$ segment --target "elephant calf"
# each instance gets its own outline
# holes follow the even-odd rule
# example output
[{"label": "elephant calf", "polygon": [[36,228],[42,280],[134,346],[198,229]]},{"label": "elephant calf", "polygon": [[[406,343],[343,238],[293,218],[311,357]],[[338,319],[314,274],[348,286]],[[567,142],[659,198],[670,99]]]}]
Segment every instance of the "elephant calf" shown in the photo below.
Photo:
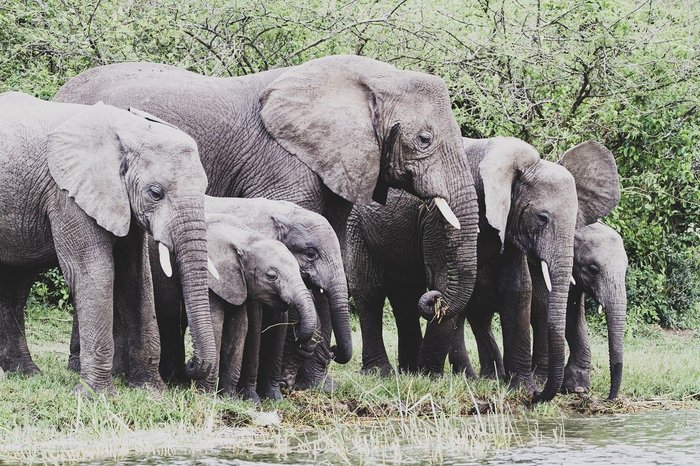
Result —
[{"label": "elephant calf", "polygon": [[59,263],[74,300],[81,342],[80,375],[85,384],[76,385],[77,392],[109,392],[113,390],[111,373],[114,348],[112,334],[113,312],[116,308],[130,330],[129,345],[135,358],[145,361],[142,372],[130,374],[132,384],[163,386],[157,368],[159,348],[154,316],[153,292],[150,277],[146,232],[158,242],[164,268],[171,271],[170,252],[174,252],[182,282],[185,307],[191,325],[195,355],[188,367],[190,377],[208,379],[216,377],[216,353],[208,303],[206,239],[204,224],[204,193],[207,181],[194,140],[171,125],[137,111],[127,111],[99,103],[93,106],[47,102],[19,93],[0,94],[0,246],[0,367],[11,372],[38,373],[26,344],[23,308],[37,272]]},{"label": "elephant calf", "polygon": [[[570,286],[566,320],[566,337],[570,352],[562,387],[563,391],[586,392],[590,387],[590,376],[591,354],[584,309],[584,293],[594,298],[606,311],[608,331],[611,380],[609,399],[615,399],[621,385],[623,357],[623,341],[626,316],[626,296],[625,277],[628,262],[622,239],[616,231],[600,222],[576,229],[574,243],[573,282]],[[533,332],[533,354],[532,369],[537,379],[545,380],[548,370],[548,357],[546,313],[548,293],[545,281],[540,271],[531,266],[530,272],[533,282],[531,316]],[[490,340],[491,344],[487,346],[478,345],[481,363],[493,368],[500,374],[504,373],[503,364],[499,349],[494,340]],[[459,337],[454,340],[451,358],[453,370],[459,372],[469,365],[464,339],[463,326],[456,331]],[[481,329],[484,333],[490,329]]]}]

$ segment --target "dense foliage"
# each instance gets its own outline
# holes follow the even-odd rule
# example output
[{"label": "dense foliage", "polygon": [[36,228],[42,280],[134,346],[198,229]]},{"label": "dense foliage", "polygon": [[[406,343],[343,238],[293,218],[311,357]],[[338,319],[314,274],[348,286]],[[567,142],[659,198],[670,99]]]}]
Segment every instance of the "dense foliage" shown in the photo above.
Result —
[{"label": "dense foliage", "polygon": [[297,63],[328,54],[349,53],[371,56],[405,68],[425,70],[444,77],[451,89],[455,113],[466,136],[514,135],[525,139],[552,160],[574,144],[591,138],[601,141],[615,153],[623,186],[623,200],[607,221],[623,234],[630,258],[629,284],[631,318],[671,326],[697,326],[700,322],[700,251],[699,139],[700,69],[700,3],[694,0],[639,1],[635,0],[439,1],[435,0],[347,1],[289,0],[285,1],[175,0],[5,0],[0,8],[0,91],[14,88],[48,99],[70,77],[92,66],[124,60],[150,60],[178,65],[204,74],[234,76]]}]

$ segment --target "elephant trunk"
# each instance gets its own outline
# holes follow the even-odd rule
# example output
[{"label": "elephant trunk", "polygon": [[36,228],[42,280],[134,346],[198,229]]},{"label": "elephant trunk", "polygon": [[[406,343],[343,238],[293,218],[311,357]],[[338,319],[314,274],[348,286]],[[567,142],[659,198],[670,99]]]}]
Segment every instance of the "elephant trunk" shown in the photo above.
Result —
[{"label": "elephant trunk", "polygon": [[548,369],[547,381],[541,393],[535,397],[535,401],[548,401],[554,398],[561,388],[564,379],[565,357],[565,340],[566,316],[571,272],[573,265],[573,245],[570,246],[568,254],[559,256],[557,260],[549,261],[551,274],[550,278],[551,286],[547,307]]},{"label": "elephant trunk", "polygon": [[626,293],[623,286],[623,291],[614,293],[616,295],[610,300],[604,300],[600,303],[605,307],[608,332],[609,355],[610,365],[610,390],[608,398],[611,400],[617,397],[621,383],[623,367],[623,344],[626,316]]},{"label": "elephant trunk", "polygon": [[344,364],[350,361],[353,349],[349,315],[348,292],[345,276],[342,274],[332,281],[327,291],[333,332],[335,335],[336,345],[331,350],[334,355],[334,359],[337,363]]},{"label": "elephant trunk", "polygon": [[[209,305],[207,259],[206,225],[202,214],[200,218],[176,224],[172,229],[173,246],[176,264],[181,279],[183,300],[193,342],[194,354],[191,360],[187,364],[185,369],[188,376],[196,380],[203,380],[205,384],[213,384],[218,372],[216,348]],[[203,212],[203,202],[195,202],[195,209]]]},{"label": "elephant trunk", "polygon": [[311,293],[306,287],[301,286],[294,293],[295,299],[292,300],[291,305],[298,315],[298,320],[294,328],[295,341],[299,344],[304,345],[306,350],[314,350],[308,347],[310,342],[315,349],[317,343],[317,339],[313,337],[317,334],[317,330],[319,326],[318,317]]},{"label": "elephant trunk", "polygon": [[[477,196],[470,170],[462,151],[454,154],[453,168],[448,171],[447,188],[450,194],[448,202],[460,224],[460,229],[456,229],[447,221],[429,221],[424,227],[422,244],[424,261],[429,269],[433,263],[436,274],[432,279],[428,270],[429,288],[439,290],[448,309],[440,309],[435,295],[429,292],[421,298],[421,303],[431,303],[441,320],[450,320],[458,316],[465,308],[475,285],[477,265],[478,209]],[[422,316],[427,317],[432,313],[426,309],[419,309]],[[433,211],[429,215],[434,218],[439,215]]]}]

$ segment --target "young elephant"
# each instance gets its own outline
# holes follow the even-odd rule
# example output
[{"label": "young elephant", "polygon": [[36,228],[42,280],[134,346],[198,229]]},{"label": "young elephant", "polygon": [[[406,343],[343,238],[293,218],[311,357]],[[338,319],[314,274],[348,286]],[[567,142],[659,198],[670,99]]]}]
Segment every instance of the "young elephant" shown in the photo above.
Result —
[{"label": "young elephant", "polygon": [[[621,384],[623,363],[623,344],[627,302],[625,281],[628,262],[622,239],[616,231],[601,222],[596,223],[577,229],[575,236],[573,277],[575,283],[570,287],[567,311],[566,337],[570,354],[565,370],[563,390],[573,392],[587,392],[590,387],[591,354],[585,315],[585,295],[592,296],[599,304],[599,309],[605,308],[607,320],[611,384],[608,399],[616,398]],[[547,294],[541,276],[533,274],[533,299],[531,316],[533,329],[533,367],[536,377],[544,377],[547,371],[546,318],[545,314]]]},{"label": "young elephant", "polygon": [[[255,307],[263,305],[278,313],[292,312],[297,322],[291,328],[296,344],[309,355],[313,352],[318,342],[315,338],[318,321],[311,293],[306,287],[299,271],[298,263],[288,249],[278,241],[269,239],[250,230],[239,228],[236,217],[228,215],[212,215],[207,217],[209,251],[221,277],[210,280],[212,321],[220,353],[220,380],[219,389],[226,394],[236,395],[240,376],[245,345],[249,344],[251,338],[246,338],[246,333],[262,331],[259,326],[249,325],[247,317],[253,315],[246,307]],[[256,359],[259,351],[245,351],[246,357]],[[257,361],[245,361],[246,365],[250,364],[257,369]],[[243,397],[257,399],[254,391]],[[277,357],[278,362],[281,358],[281,352]]]},{"label": "young elephant", "polygon": [[174,252],[185,296],[185,306],[192,328],[195,355],[188,368],[191,377],[210,380],[216,375],[216,352],[207,297],[206,240],[204,225],[204,192],[207,182],[195,142],[183,132],[149,115],[123,110],[99,103],[92,106],[47,102],[19,93],[0,94],[0,206],[0,354],[0,367],[11,372],[35,373],[39,370],[31,358],[25,336],[23,308],[34,278],[41,269],[59,263],[74,299],[82,349],[80,371],[83,382],[75,390],[113,391],[111,374],[113,347],[112,329],[113,307],[123,316],[129,331],[129,341],[133,358],[144,361],[143,371],[132,376],[132,384],[162,386],[156,365],[159,350],[151,281],[142,279],[150,275],[146,237],[147,232],[159,243],[164,267],[170,270],[170,251]]},{"label": "young elephant", "polygon": [[[352,355],[352,343],[349,317],[347,288],[339,242],[330,224],[323,216],[286,201],[276,201],[260,198],[219,198],[206,196],[206,210],[208,215],[230,215],[242,227],[246,227],[268,238],[282,242],[294,256],[306,285],[313,293],[323,338],[319,344],[321,351],[317,350],[310,359],[305,351],[300,350],[287,326],[279,325],[279,313],[266,312],[261,317],[259,308],[252,309],[252,324],[269,329],[264,332],[260,341],[260,332],[250,332],[249,338],[258,337],[258,341],[251,341],[247,348],[249,352],[260,346],[260,374],[256,374],[256,368],[245,365],[240,387],[245,396],[255,397],[256,384],[258,394],[266,398],[279,399],[281,395],[279,387],[281,380],[274,374],[279,344],[284,344],[285,334],[289,335],[288,343],[284,349],[283,380],[289,387],[293,386],[298,372],[304,372],[303,380],[311,380],[314,385],[324,381],[327,361],[325,355],[329,354],[339,363],[347,363]],[[180,334],[183,325],[180,321],[169,318],[159,311],[158,322],[161,332],[161,344],[162,348],[161,373],[166,380],[180,379],[180,368],[184,359],[184,348]],[[173,294],[167,288],[171,282],[156,270],[154,276],[157,309],[175,306],[162,299]],[[331,330],[335,334],[336,346],[331,347]],[[247,358],[253,362],[257,358]]]},{"label": "young elephant", "polygon": [[[584,293],[594,298],[606,311],[608,329],[611,381],[609,399],[616,398],[621,383],[623,356],[623,341],[626,316],[626,291],[625,282],[627,259],[622,238],[611,227],[599,222],[576,229],[574,247],[573,282],[570,287],[567,309],[566,334],[570,355],[566,366],[562,390],[574,392],[586,392],[590,387],[590,373],[591,355],[584,310]],[[536,267],[530,267],[532,282],[532,293],[531,322],[533,329],[533,355],[532,368],[538,381],[547,378],[548,366],[547,329],[546,313],[548,292],[542,275]],[[491,369],[495,366],[498,373],[503,374],[503,364],[497,344],[493,340],[489,346],[479,347],[481,364],[487,364]],[[455,339],[452,351],[459,356],[454,361],[461,361],[460,365],[452,365],[455,371],[463,370],[467,359],[462,327],[455,332],[462,337]],[[485,355],[480,354],[485,349]]]}]

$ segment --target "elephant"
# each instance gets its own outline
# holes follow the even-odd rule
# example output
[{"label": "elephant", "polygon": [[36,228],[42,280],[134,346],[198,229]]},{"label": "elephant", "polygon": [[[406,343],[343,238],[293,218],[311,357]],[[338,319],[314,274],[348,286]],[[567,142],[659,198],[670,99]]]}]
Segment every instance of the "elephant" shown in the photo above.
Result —
[{"label": "elephant", "polygon": [[[386,205],[354,206],[348,221],[346,252],[349,288],[360,318],[362,337],[362,373],[377,371],[382,376],[389,375],[393,370],[386,352],[382,336],[383,308],[386,296],[390,300],[397,326],[399,340],[398,357],[400,371],[442,374],[449,347],[454,320],[464,309],[465,302],[456,306],[448,291],[444,294],[439,290],[456,289],[460,286],[469,287],[469,282],[448,283],[449,278],[445,273],[446,254],[442,247],[445,237],[440,235],[443,225],[434,205],[424,206],[418,198],[399,190],[390,189]],[[476,249],[466,250],[463,262],[468,269],[467,278],[476,274]],[[443,314],[439,319],[431,319],[438,296],[447,306],[440,309]],[[419,321],[419,315],[431,315],[424,340]],[[432,297],[429,305],[422,297],[427,288],[433,290],[425,295]],[[461,175],[470,179],[471,175],[468,171]],[[419,301],[425,301],[426,306],[419,306]]]},{"label": "elephant", "polygon": [[[564,343],[567,303],[573,260],[575,231],[608,214],[619,202],[620,190],[615,161],[612,153],[600,143],[588,141],[569,149],[561,158],[558,164],[541,159],[535,149],[523,141],[513,138],[494,138],[486,141],[465,139],[465,152],[469,160],[479,195],[480,219],[477,283],[465,313],[456,325],[450,357],[453,370],[474,375],[463,344],[463,323],[465,317],[471,324],[479,349],[481,375],[488,376],[505,373],[511,380],[535,394],[534,401],[549,401],[560,391],[564,377]],[[531,372],[530,311],[533,284],[529,268],[533,265],[541,271],[547,298],[541,319],[547,330],[548,361],[546,382],[542,391],[538,392]],[[491,322],[494,308],[500,310],[503,331],[504,357],[502,362],[491,329]]]},{"label": "elephant", "polygon": [[[71,79],[59,91],[54,99],[63,102],[94,103],[101,100],[120,107],[137,106],[181,127],[197,141],[203,166],[209,178],[208,194],[220,197],[260,197],[289,201],[326,216],[343,245],[348,217],[353,204],[367,205],[372,199],[385,203],[389,186],[403,189],[424,200],[432,199],[449,222],[442,231],[448,258],[443,275],[450,277],[450,284],[468,283],[476,278],[463,276],[468,269],[462,264],[476,241],[476,197],[473,185],[457,174],[468,170],[462,152],[460,131],[452,111],[446,84],[442,79],[425,73],[406,71],[367,57],[338,55],[319,58],[302,64],[234,78],[216,78],[203,76],[171,66],[151,63],[120,63],[90,69]],[[316,386],[324,380],[314,367],[299,370],[298,386]],[[447,290],[454,308],[459,308],[466,303],[470,286]],[[331,354],[322,352],[331,345],[327,341],[307,363],[328,362]],[[324,335],[330,335],[330,323],[322,322]]]},{"label": "elephant", "polygon": [[[573,281],[570,287],[567,309],[566,338],[570,353],[565,370],[565,375],[562,390],[570,392],[582,393],[588,391],[590,387],[591,354],[585,315],[585,295],[592,297],[599,303],[599,311],[605,310],[607,321],[610,368],[610,388],[608,399],[616,399],[621,385],[623,364],[623,344],[627,305],[625,280],[628,261],[622,237],[613,229],[600,221],[576,230],[574,242],[574,254]],[[533,368],[536,377],[543,377],[547,370],[547,331],[544,313],[547,300],[546,289],[539,274],[533,274],[533,297],[531,318],[533,331]]]},{"label": "elephant", "polygon": [[[208,216],[227,216],[235,219],[236,224],[243,228],[248,228],[267,238],[279,241],[287,247],[297,261],[297,267],[307,287],[316,292],[316,308],[320,322],[330,322],[336,338],[336,346],[324,348],[323,354],[332,353],[333,359],[342,364],[349,362],[352,355],[352,341],[349,316],[347,286],[338,239],[328,221],[322,216],[286,201],[275,201],[262,198],[220,198],[205,196],[205,207]],[[259,306],[249,309],[250,320],[258,326],[257,332],[252,332],[249,337],[260,337],[260,326],[271,327],[262,334],[262,341],[251,341],[249,348],[260,348],[260,366],[261,376],[257,378],[258,391],[256,396],[256,370],[245,364],[242,379],[248,381],[239,387],[245,398],[262,398],[281,399],[280,383],[284,382],[292,388],[296,376],[296,372],[308,357],[308,351],[300,351],[290,331],[287,348],[274,349],[276,344],[285,340],[286,327],[274,319],[279,313],[267,312],[261,317]],[[182,336],[185,324],[178,319],[173,319],[168,310],[178,305],[170,300],[175,291],[170,282],[156,269],[154,275],[155,299],[162,346],[161,374],[165,380],[182,379],[180,368],[185,358]],[[283,351],[285,374],[282,380],[276,369],[276,351]],[[325,361],[317,360],[308,367],[317,372],[314,377],[321,377],[325,371]],[[319,345],[325,345],[331,335],[325,334]],[[250,357],[246,359],[255,362],[257,358]]]},{"label": "elephant", "polygon": [[113,310],[124,316],[132,358],[144,361],[141,372],[129,374],[131,385],[163,386],[157,367],[159,348],[151,281],[142,278],[150,276],[147,235],[157,241],[165,270],[172,272],[171,252],[181,277],[186,312],[192,329],[194,355],[187,367],[190,377],[207,381],[216,377],[216,349],[209,309],[204,199],[207,178],[200,161],[196,142],[184,132],[149,114],[133,109],[129,111],[100,103],[89,105],[47,102],[18,92],[0,93],[0,139],[4,142],[0,150],[0,205],[0,309],[3,324],[0,328],[0,364],[6,371],[32,374],[40,371],[32,359],[26,342],[23,309],[36,273],[47,267],[59,264],[71,292],[81,333],[80,382],[74,390],[84,394],[112,392]]},{"label": "elephant", "polygon": [[[481,333],[477,338],[493,340],[490,330],[491,313],[481,312],[485,302],[491,305],[487,309],[501,308],[504,328],[505,368],[513,382],[535,393],[535,387],[530,370],[529,306],[531,291],[528,261],[544,265],[551,288],[547,311],[549,353],[549,377],[544,390],[536,399],[551,399],[554,385],[559,392],[564,370],[564,353],[563,342],[566,302],[571,269],[575,226],[592,223],[599,217],[609,213],[619,200],[619,185],[614,159],[611,153],[597,142],[585,142],[567,151],[559,164],[543,160],[532,146],[516,138],[497,137],[481,140],[464,138],[463,155],[468,162],[477,192],[479,205],[479,229],[476,255],[477,281],[468,304],[449,326],[457,331],[466,317],[471,323],[488,322],[489,333]],[[359,215],[360,222],[349,221],[348,244],[354,246],[351,237],[361,236],[367,245],[375,245],[357,255],[359,261],[369,254],[386,269],[388,261],[400,262],[394,270],[380,274],[379,286],[397,297],[390,299],[399,329],[399,366],[411,369],[418,347],[423,353],[425,344],[419,340],[418,318],[439,319],[439,295],[432,291],[421,296],[425,281],[440,275],[433,270],[444,270],[444,254],[426,245],[425,238],[430,238],[434,230],[421,215],[430,216],[431,210],[418,211],[416,202],[397,198],[393,204],[376,208],[380,215]],[[351,293],[362,290],[375,279],[378,266],[361,262],[350,268]],[[363,331],[363,354],[366,347],[379,347],[379,365],[385,367],[386,354],[379,335]],[[454,367],[474,375],[468,360],[450,349],[450,360]],[[381,312],[374,311],[374,328],[381,330]],[[449,335],[441,345],[449,350],[455,337]],[[376,310],[381,310],[383,295],[373,303]],[[434,360],[439,371],[444,365],[444,357]],[[482,371],[488,371],[488,364],[482,364]],[[402,334],[409,339],[402,342]]]},{"label": "elephant", "polygon": [[[587,392],[590,387],[590,373],[591,355],[584,310],[584,293],[594,298],[606,311],[608,331],[611,378],[611,386],[608,399],[617,398],[622,377],[624,327],[626,318],[626,297],[625,276],[628,262],[622,239],[616,231],[601,221],[576,229],[574,243],[574,264],[567,305],[566,329],[565,333],[570,352],[565,371],[562,391],[580,393]],[[545,380],[548,370],[548,358],[546,312],[548,293],[543,276],[539,270],[531,266],[532,288],[531,321],[533,332],[533,352],[532,369],[537,380]],[[488,355],[497,355],[481,361],[488,367],[497,367],[496,372],[504,374],[503,364],[497,344],[493,339],[488,347],[479,347],[479,353],[484,352]],[[454,341],[452,350],[457,356],[454,361],[468,360],[462,329],[456,332],[462,336]],[[456,373],[464,369],[466,363],[452,366]]]},{"label": "elephant", "polygon": [[[242,372],[242,363],[257,372],[258,347],[251,351],[245,351],[250,339],[246,336],[251,332],[257,332],[259,347],[260,321],[255,326],[248,319],[260,312],[251,313],[249,309],[264,305],[276,313],[293,313],[297,323],[292,327],[297,345],[308,354],[312,353],[320,338],[317,331],[318,320],[311,293],[306,287],[300,273],[298,263],[290,251],[280,242],[246,228],[241,228],[235,216],[218,214],[212,215],[207,214],[208,246],[215,267],[219,275],[210,279],[210,301],[213,327],[220,356],[219,373],[219,391],[231,396],[237,396],[237,388]],[[179,320],[180,306],[158,309],[159,320]],[[252,389],[243,396],[259,401],[255,392],[255,379],[253,379]],[[276,369],[279,373],[282,355],[280,350],[276,360]],[[183,334],[179,332],[173,337],[183,339]],[[244,390],[251,386],[244,384]]]}]

